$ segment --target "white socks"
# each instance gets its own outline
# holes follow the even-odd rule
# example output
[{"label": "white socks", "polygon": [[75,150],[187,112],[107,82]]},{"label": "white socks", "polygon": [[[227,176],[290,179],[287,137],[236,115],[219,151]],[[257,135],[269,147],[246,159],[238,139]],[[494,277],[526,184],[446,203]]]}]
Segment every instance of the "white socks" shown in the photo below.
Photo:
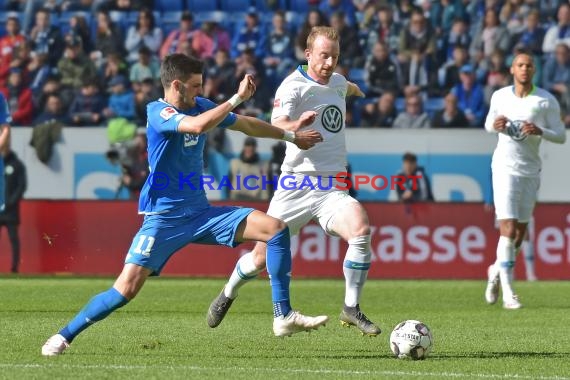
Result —
[{"label": "white socks", "polygon": [[503,294],[503,300],[510,300],[513,295],[512,283],[513,279],[513,272],[515,261],[515,249],[513,240],[504,236],[500,236],[497,247],[497,259],[495,263],[495,268],[498,268]]},{"label": "white socks", "polygon": [[367,277],[368,272],[370,265],[371,254],[370,251],[370,235],[365,236],[361,236],[348,240],[349,245],[346,254],[343,266],[343,271],[345,278],[346,285],[345,294],[345,305],[349,307],[355,307],[360,301],[361,292]]},{"label": "white socks", "polygon": [[224,288],[224,293],[226,297],[233,299],[237,297],[239,288],[249,281],[255,278],[264,268],[260,269],[257,269],[254,263],[254,252],[248,252],[239,259],[232,273],[228,282]]}]

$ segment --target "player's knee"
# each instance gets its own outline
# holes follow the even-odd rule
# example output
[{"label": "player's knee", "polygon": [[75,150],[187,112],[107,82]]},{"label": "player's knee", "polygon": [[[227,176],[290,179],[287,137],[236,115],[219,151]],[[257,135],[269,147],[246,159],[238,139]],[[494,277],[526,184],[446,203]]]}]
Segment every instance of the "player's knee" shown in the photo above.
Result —
[{"label": "player's knee", "polygon": [[277,234],[279,232],[284,230],[287,226],[288,225],[284,222],[278,219],[273,219],[269,226],[270,226],[270,234],[273,235]]},{"label": "player's knee", "polygon": [[351,232],[351,239],[357,237],[370,236],[371,232],[370,227],[368,224],[363,223],[354,227]]},{"label": "player's knee", "polygon": [[261,269],[265,268],[266,264],[266,247],[267,246],[263,245],[262,249],[257,247],[253,250],[253,260],[254,264],[257,269]]}]

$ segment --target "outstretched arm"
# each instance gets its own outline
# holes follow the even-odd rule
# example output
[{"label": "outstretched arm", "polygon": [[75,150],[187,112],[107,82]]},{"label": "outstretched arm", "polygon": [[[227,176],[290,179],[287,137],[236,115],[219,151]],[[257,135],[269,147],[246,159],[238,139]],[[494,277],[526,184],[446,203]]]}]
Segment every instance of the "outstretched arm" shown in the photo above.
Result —
[{"label": "outstretched arm", "polygon": [[347,82],[347,96],[351,96],[364,97],[366,96],[363,92],[359,87],[359,86],[352,82],[348,81]]},{"label": "outstretched arm", "polygon": [[5,151],[3,150],[7,149],[7,147],[9,143],[10,133],[10,126],[7,124],[3,124],[1,125],[0,126],[0,153]]},{"label": "outstretched arm", "polygon": [[227,117],[230,112],[242,102],[248,100],[256,90],[252,75],[247,74],[240,83],[238,91],[232,98],[218,106],[196,116],[184,116],[180,121],[178,125],[177,132],[182,133],[199,134],[204,133],[216,127]]},{"label": "outstretched arm", "polygon": [[274,126],[256,118],[241,115],[237,115],[237,122],[228,128],[232,130],[236,130],[253,137],[263,137],[270,138],[292,142],[302,149],[308,149],[312,147],[317,143],[322,141],[322,136],[317,132],[313,130],[300,131],[294,132],[289,130],[285,130],[279,127]]}]

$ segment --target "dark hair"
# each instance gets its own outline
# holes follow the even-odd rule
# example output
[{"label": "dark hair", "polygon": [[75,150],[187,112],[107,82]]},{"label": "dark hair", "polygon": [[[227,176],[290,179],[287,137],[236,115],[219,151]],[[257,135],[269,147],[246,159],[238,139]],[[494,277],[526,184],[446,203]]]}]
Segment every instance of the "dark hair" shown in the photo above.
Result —
[{"label": "dark hair", "polygon": [[410,152],[408,152],[403,155],[403,161],[413,162],[413,163],[417,162],[417,156],[414,154]]},{"label": "dark hair", "polygon": [[186,55],[185,54],[175,53],[165,57],[160,68],[160,75],[162,86],[166,89],[170,87],[171,83],[175,80],[179,80],[185,82],[194,74],[202,74],[204,65],[202,61]]},{"label": "dark hair", "polygon": [[[139,11],[138,18],[142,15],[148,17],[150,21],[149,29],[150,33],[152,33],[155,27],[155,18],[153,13],[150,9],[146,8],[144,8]],[[136,25],[136,30],[140,30],[140,20],[141,19],[137,18]]]}]

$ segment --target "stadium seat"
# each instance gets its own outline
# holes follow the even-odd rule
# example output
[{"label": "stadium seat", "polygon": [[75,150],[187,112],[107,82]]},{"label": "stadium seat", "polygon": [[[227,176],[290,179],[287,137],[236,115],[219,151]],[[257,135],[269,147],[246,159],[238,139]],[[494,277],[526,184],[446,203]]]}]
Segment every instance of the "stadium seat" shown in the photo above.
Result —
[{"label": "stadium seat", "polygon": [[405,98],[403,97],[397,97],[395,101],[395,106],[398,113],[403,112],[405,108]]},{"label": "stadium seat", "polygon": [[288,9],[287,5],[286,0],[274,0],[271,2],[275,5],[271,6],[267,4],[271,1],[269,0],[254,0],[253,3],[254,5],[259,11],[264,12],[272,12],[276,10],[282,10],[284,11]]},{"label": "stadium seat", "polygon": [[[198,29],[201,24],[207,21],[214,21],[221,24],[225,28],[227,28],[229,17],[225,12],[217,11],[209,11],[207,12],[197,12],[193,13],[194,20],[194,24]],[[228,30],[230,29],[225,29]]]},{"label": "stadium seat", "polygon": [[250,6],[252,6],[252,4],[251,0],[220,0],[220,10],[227,12],[242,12],[247,11]]},{"label": "stadium seat", "polygon": [[424,108],[425,112],[426,112],[431,116],[432,116],[438,111],[444,108],[444,98],[442,97],[430,97],[425,101]]},{"label": "stadium seat", "polygon": [[218,1],[216,0],[186,0],[187,9],[191,11],[192,12],[209,12],[219,10]]},{"label": "stadium seat", "polygon": [[367,87],[365,78],[366,72],[364,69],[360,68],[351,68],[349,71],[347,80],[348,79],[358,85],[361,90],[365,93],[367,92]]},{"label": "stadium seat", "polygon": [[372,98],[356,98],[353,104],[353,110],[352,114],[353,114],[351,127],[359,127],[361,123],[361,121],[362,111],[367,104],[372,104],[377,102],[379,98],[376,97]]},{"label": "stadium seat", "polygon": [[307,0],[289,0],[289,10],[301,13],[306,13],[310,10],[314,7],[310,5]]},{"label": "stadium seat", "polygon": [[162,13],[167,12],[182,11],[184,8],[184,4],[183,0],[155,0],[154,3],[154,9],[155,11],[164,12]]}]

